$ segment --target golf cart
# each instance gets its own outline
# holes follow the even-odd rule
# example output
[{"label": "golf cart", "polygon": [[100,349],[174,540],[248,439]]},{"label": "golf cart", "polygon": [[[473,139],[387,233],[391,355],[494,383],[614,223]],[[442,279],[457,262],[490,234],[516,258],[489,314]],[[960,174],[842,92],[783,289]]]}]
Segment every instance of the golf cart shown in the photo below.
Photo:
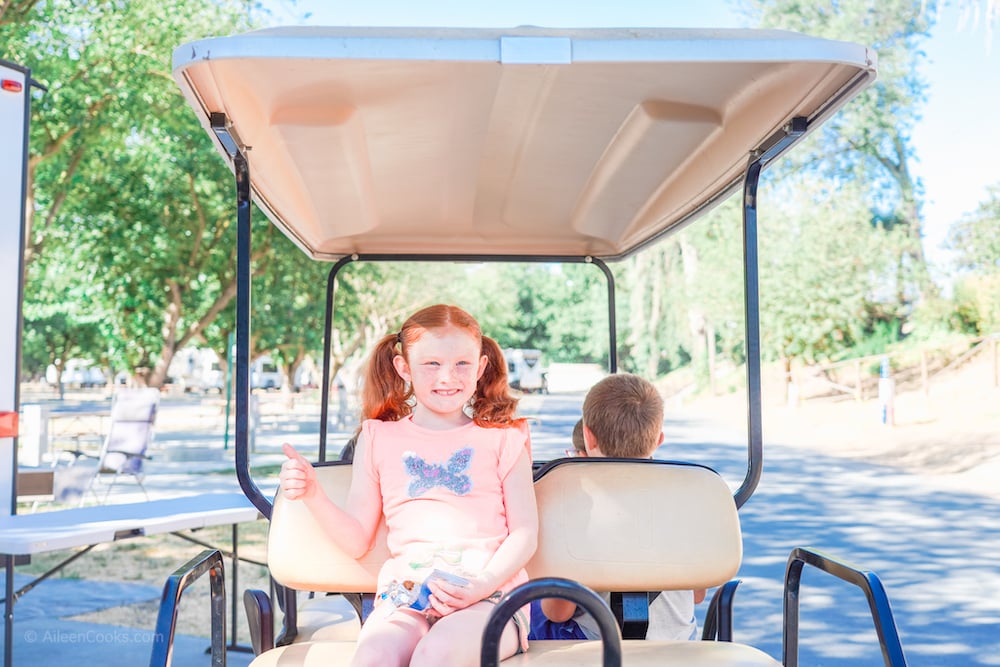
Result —
[{"label": "golf cart", "polygon": [[[796,665],[799,580],[805,564],[858,585],[868,601],[886,665],[906,664],[886,595],[876,575],[806,548],[793,550],[787,564],[782,660],[733,639],[733,594],[743,552],[738,511],[750,498],[762,475],[762,448],[757,273],[757,188],[761,170],[817,127],[875,79],[875,55],[863,46],[780,31],[647,29],[423,29],[299,27],[266,30],[187,43],[174,51],[174,77],[235,176],[237,217],[236,464],[240,487],[269,521],[268,564],[278,593],[246,592],[256,657],[252,665],[349,665],[364,606],[386,554],[384,529],[367,555],[355,561],[325,539],[301,504],[265,496],[252,478],[249,457],[251,201],[312,260],[329,262],[325,360],[329,358],[336,276],[345,265],[359,261],[528,262],[592,264],[608,278],[609,372],[618,371],[613,264],[681,229],[740,188],[743,194],[748,424],[746,475],[735,491],[710,468],[683,462],[561,459],[542,464],[534,474],[540,520],[539,549],[527,568],[532,581],[510,593],[496,608],[483,638],[482,664],[496,664],[500,631],[516,609],[539,597],[562,596],[587,608],[601,626],[603,641],[539,641],[505,665],[574,665],[602,658],[604,665]],[[715,588],[702,642],[644,641],[650,590]],[[218,552],[207,552],[173,574],[165,589],[151,665],[169,665],[177,606],[184,588],[204,572],[213,573],[213,592],[223,563]],[[349,464],[326,460],[329,365],[325,364],[317,473],[331,499],[343,500],[350,480]],[[213,656],[225,663],[224,603],[213,601]],[[355,599],[358,615],[319,611],[335,594]],[[593,590],[613,592],[610,608]],[[684,512],[648,510],[684,506]]]}]

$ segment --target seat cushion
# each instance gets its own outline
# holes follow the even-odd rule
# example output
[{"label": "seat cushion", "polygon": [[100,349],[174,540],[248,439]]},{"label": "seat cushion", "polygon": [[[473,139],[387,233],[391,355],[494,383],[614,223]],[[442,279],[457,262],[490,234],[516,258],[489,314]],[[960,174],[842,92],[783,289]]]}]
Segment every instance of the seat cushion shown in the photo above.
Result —
[{"label": "seat cushion", "polygon": [[[661,641],[627,640],[622,642],[623,652],[623,664],[629,667],[779,667],[781,663],[763,652],[747,645],[725,642],[697,641]],[[354,642],[314,641],[277,648],[259,656],[251,663],[251,667],[348,667],[354,652]],[[503,667],[572,667],[601,664],[601,643],[597,641],[533,641],[526,653],[509,658],[502,663]]]},{"label": "seat cushion", "polygon": [[354,641],[360,632],[361,624],[351,603],[341,595],[322,595],[302,602],[299,606],[297,614],[297,630],[296,643],[320,640]]},{"label": "seat cushion", "polygon": [[[655,666],[660,667],[780,667],[781,663],[770,656],[750,646],[726,642],[702,641],[666,641],[622,640],[623,665],[627,667]],[[556,667],[601,664],[602,647],[600,641],[532,641],[527,653],[511,657],[502,663],[503,667]]]},{"label": "seat cushion", "polygon": [[355,652],[355,641],[326,641],[318,640],[292,644],[272,649],[258,656],[250,663],[250,667],[348,667]]}]

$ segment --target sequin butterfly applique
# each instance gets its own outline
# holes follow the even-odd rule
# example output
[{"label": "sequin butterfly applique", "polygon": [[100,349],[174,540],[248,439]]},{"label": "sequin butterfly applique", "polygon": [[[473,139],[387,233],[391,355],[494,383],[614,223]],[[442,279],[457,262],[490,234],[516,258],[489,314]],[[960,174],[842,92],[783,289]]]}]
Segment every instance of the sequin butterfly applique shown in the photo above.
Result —
[{"label": "sequin butterfly applique", "polygon": [[473,452],[472,448],[467,447],[455,452],[444,465],[440,464],[429,463],[412,452],[404,452],[403,459],[407,473],[412,478],[408,490],[409,496],[416,498],[437,485],[453,491],[456,495],[464,495],[471,490],[471,480],[468,475],[463,473],[468,470]]}]

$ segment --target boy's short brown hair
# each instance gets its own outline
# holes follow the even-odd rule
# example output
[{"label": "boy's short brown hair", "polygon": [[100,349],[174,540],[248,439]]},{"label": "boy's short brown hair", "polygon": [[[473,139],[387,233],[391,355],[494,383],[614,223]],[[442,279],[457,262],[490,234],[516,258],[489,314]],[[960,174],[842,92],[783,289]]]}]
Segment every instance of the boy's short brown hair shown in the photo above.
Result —
[{"label": "boy's short brown hair", "polygon": [[572,441],[575,451],[581,455],[586,455],[586,446],[583,434],[583,420],[579,419],[576,423],[572,432]]},{"label": "boy's short brown hair", "polygon": [[638,376],[630,374],[614,374],[603,379],[592,387],[585,398],[582,411],[584,424],[592,433],[601,452],[607,457],[649,458],[660,444],[664,414],[663,400],[653,384]]}]

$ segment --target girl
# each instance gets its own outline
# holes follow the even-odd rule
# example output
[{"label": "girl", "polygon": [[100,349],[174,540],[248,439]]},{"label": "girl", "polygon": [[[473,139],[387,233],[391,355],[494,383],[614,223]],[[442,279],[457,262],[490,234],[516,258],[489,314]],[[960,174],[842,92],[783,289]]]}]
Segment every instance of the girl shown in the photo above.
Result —
[{"label": "girl", "polygon": [[[527,580],[524,567],[536,548],[538,522],[532,481],[530,442],[525,420],[514,418],[517,401],[509,394],[504,357],[497,343],[483,335],[473,316],[454,306],[435,305],[416,312],[399,331],[379,340],[368,362],[363,393],[363,422],[354,457],[351,489],[344,509],[334,504],[317,486],[313,467],[289,445],[283,446],[288,459],[282,466],[279,483],[286,498],[303,502],[342,550],[358,558],[368,551],[381,517],[386,520],[390,558],[379,571],[377,605],[361,629],[353,665],[478,665],[482,633],[493,605],[502,593]],[[428,580],[430,606],[424,612],[393,604],[392,595],[402,587],[418,587],[434,569],[462,578],[438,577]],[[527,618],[516,618],[505,629],[501,644],[501,659],[526,648]]]}]

